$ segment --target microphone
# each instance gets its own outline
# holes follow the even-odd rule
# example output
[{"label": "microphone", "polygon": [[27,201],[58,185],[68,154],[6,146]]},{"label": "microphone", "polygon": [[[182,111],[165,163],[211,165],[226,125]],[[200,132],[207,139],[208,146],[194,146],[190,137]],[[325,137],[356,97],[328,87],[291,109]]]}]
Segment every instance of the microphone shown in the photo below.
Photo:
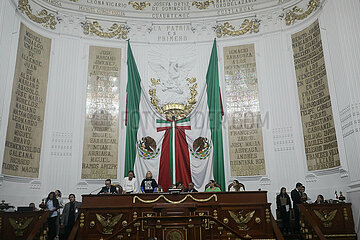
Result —
[{"label": "microphone", "polygon": [[89,193],[89,195],[92,195],[93,193],[98,191],[102,189],[102,187],[98,188],[97,188]]}]

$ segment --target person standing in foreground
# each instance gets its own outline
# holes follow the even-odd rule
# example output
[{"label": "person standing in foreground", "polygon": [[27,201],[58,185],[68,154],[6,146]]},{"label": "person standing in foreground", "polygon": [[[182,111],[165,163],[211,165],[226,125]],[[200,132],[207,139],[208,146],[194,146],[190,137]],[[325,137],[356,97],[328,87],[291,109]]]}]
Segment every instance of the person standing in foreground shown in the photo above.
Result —
[{"label": "person standing in foreground", "polygon": [[63,213],[61,219],[61,228],[64,228],[65,226],[65,238],[66,240],[69,236],[73,227],[78,216],[78,212],[80,207],[81,207],[81,202],[79,202],[75,201],[75,196],[74,194],[70,194],[69,196],[69,200],[70,202],[65,204],[63,211]]},{"label": "person standing in foreground", "polygon": [[302,198],[301,199],[302,195],[301,188],[302,190],[302,185],[301,183],[297,183],[296,186],[296,188],[291,191],[291,197],[293,202],[293,206],[295,218],[295,232],[298,233],[300,232],[300,224],[299,222],[300,218],[300,214],[298,205],[303,203]]},{"label": "person standing in foreground", "polygon": [[46,210],[50,211],[49,217],[48,220],[48,229],[49,227],[48,234],[48,238],[49,240],[53,240],[56,236],[56,221],[59,214],[58,211],[59,207],[59,203],[57,199],[56,200],[55,192],[50,192],[45,202],[46,208]]},{"label": "person standing in foreground", "polygon": [[284,187],[282,187],[279,195],[277,195],[276,199],[277,209],[280,213],[281,218],[283,223],[283,233],[286,234],[290,234],[290,217],[291,201],[289,196],[286,192],[286,188]]}]

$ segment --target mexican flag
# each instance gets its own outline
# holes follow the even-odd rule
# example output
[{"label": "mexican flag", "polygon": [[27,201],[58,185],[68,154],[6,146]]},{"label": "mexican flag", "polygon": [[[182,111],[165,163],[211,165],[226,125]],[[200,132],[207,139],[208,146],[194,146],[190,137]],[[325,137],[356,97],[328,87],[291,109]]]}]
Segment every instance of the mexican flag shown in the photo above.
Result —
[{"label": "mexican flag", "polygon": [[[164,73],[158,78],[151,78],[151,84],[146,85],[144,80],[142,81],[131,49],[130,42],[128,43],[127,60],[128,69],[126,130],[125,173],[133,169],[139,182],[144,178],[147,171],[151,171],[161,187],[166,191],[170,184],[174,184],[179,181],[183,182],[186,187],[189,182],[193,182],[198,190],[203,191],[209,180],[214,179],[225,191],[224,162],[222,132],[222,109],[220,92],[216,40],[214,40],[208,65],[207,70],[203,75],[196,78],[184,77],[181,73],[181,68],[187,64],[177,60],[171,59],[165,64],[149,62],[149,67]],[[166,104],[160,105],[166,100]],[[200,59],[196,60],[201,63]]]}]

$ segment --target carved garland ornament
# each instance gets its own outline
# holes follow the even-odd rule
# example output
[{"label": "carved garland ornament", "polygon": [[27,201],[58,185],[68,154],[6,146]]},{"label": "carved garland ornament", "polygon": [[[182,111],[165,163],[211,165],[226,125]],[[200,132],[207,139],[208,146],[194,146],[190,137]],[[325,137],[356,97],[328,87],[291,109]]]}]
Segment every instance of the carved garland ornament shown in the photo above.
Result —
[{"label": "carved garland ornament", "polygon": [[38,13],[37,14],[33,14],[30,6],[28,0],[19,0],[18,3],[18,7],[21,12],[26,14],[31,21],[41,24],[45,27],[47,28],[48,27],[53,30],[55,29],[57,22],[55,16],[52,14],[47,12],[47,10],[43,9]]},{"label": "carved garland ornament", "polygon": [[144,1],[146,2],[139,2],[131,1],[127,4],[132,5],[133,8],[137,10],[142,10],[146,8],[146,6],[150,6],[151,5],[150,2]]},{"label": "carved garland ornament", "polygon": [[214,194],[209,197],[210,198],[202,199],[198,199],[189,194],[182,199],[178,201],[173,201],[169,199],[163,195],[161,195],[156,198],[152,200],[144,200],[137,196],[134,196],[133,199],[133,203],[136,203],[136,200],[138,200],[143,203],[154,203],[158,201],[162,198],[167,202],[170,203],[174,204],[178,204],[184,202],[187,198],[191,198],[193,201],[198,202],[207,202],[211,200],[213,197],[216,202],[217,202],[217,195]]},{"label": "carved garland ornament", "polygon": [[209,0],[202,2],[198,1],[194,1],[192,4],[192,6],[194,6],[199,9],[202,10],[207,9],[210,5],[210,3],[214,4],[214,1],[210,0]]},{"label": "carved garland ornament", "polygon": [[[294,7],[286,13],[285,20],[287,25],[293,24],[296,20],[302,20],[306,18],[307,17],[320,6],[320,0],[310,0],[308,4],[308,8],[304,13],[304,10],[296,6]],[[299,13],[301,14],[298,14]]]},{"label": "carved garland ornament", "polygon": [[220,25],[216,26],[216,31],[217,35],[219,38],[223,36],[229,35],[230,36],[239,36],[249,32],[250,33],[255,33],[259,32],[260,21],[256,19],[248,20],[250,19],[245,19],[241,25],[239,30],[235,30],[235,26],[234,28],[229,22],[226,22],[222,25]]},{"label": "carved garland ornament", "polygon": [[93,34],[103,38],[110,38],[127,39],[128,29],[124,26],[126,25],[119,25],[115,23],[109,28],[107,32],[104,29],[99,23],[98,21],[93,21],[92,23],[88,21],[86,21],[83,25],[84,34],[86,35]]}]

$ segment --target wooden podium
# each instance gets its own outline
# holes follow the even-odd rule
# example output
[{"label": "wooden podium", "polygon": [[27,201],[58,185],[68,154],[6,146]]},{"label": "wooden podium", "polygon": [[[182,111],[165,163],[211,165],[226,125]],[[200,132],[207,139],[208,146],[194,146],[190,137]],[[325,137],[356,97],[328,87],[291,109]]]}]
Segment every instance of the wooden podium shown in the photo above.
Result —
[{"label": "wooden podium", "polygon": [[312,239],[317,233],[315,229],[321,232],[324,238],[329,239],[349,239],[357,240],[357,235],[354,228],[354,222],[350,203],[335,203],[333,204],[303,204],[300,206],[301,214],[302,212],[300,223],[301,221],[301,233],[305,239]]},{"label": "wooden podium", "polygon": [[246,192],[192,193],[169,194],[165,193],[121,195],[83,195],[82,205],[79,217],[79,226],[77,239],[97,240],[102,239],[147,239],[156,237],[163,240],[200,239],[275,239],[272,224],[272,216],[270,210],[270,205],[267,201],[267,195],[265,191],[248,191]]}]

